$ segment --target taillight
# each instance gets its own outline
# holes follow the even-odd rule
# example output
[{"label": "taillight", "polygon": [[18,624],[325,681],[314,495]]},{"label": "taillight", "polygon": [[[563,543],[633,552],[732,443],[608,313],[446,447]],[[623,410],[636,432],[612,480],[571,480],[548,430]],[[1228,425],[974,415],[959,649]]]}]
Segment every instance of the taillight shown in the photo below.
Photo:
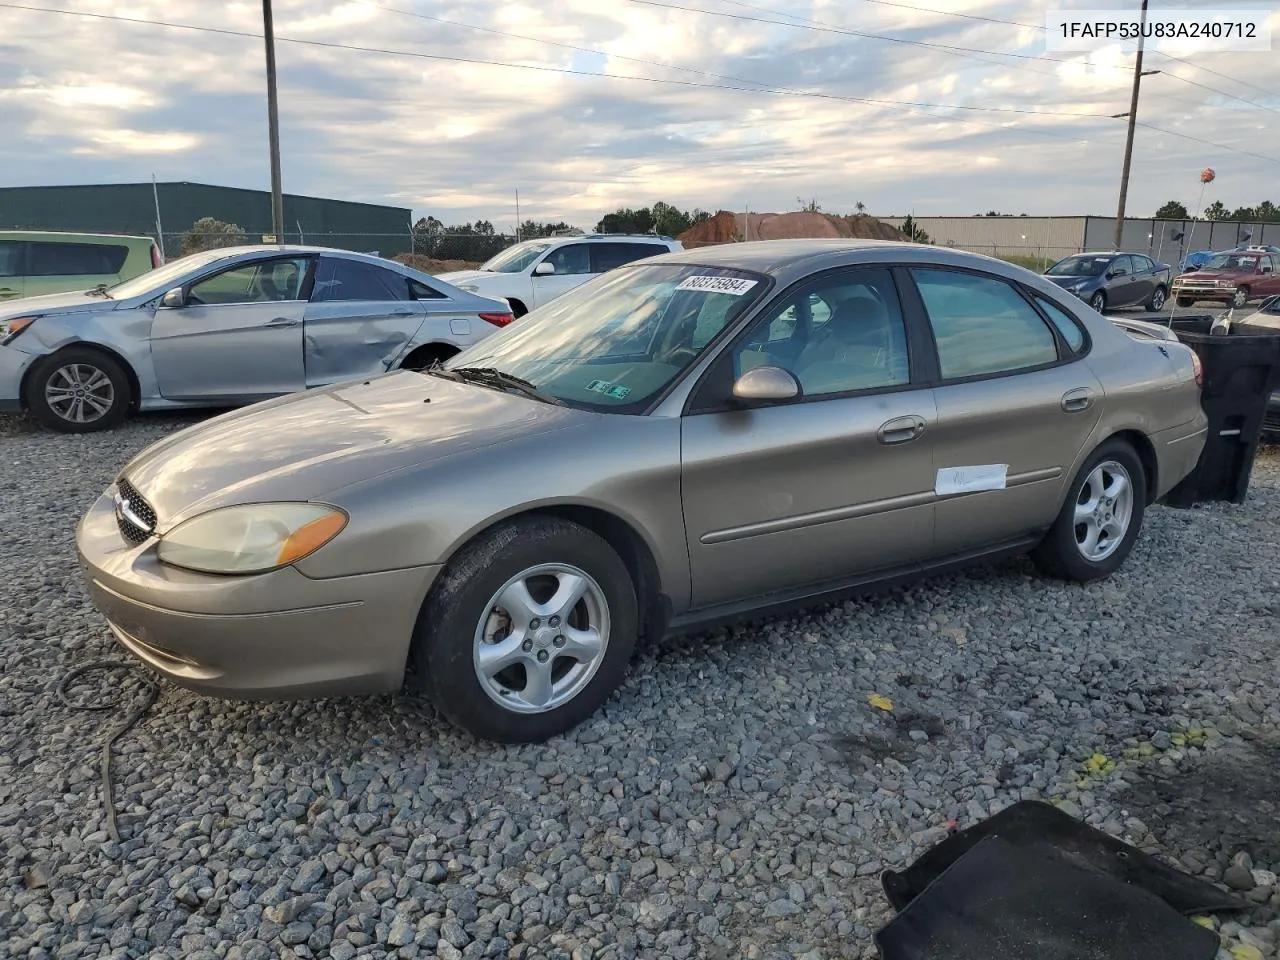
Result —
[{"label": "taillight", "polygon": [[1192,356],[1194,376],[1195,381],[1198,387],[1203,387],[1203,364],[1198,354],[1192,352]]},{"label": "taillight", "polygon": [[151,260],[153,269],[158,268],[163,265],[164,261],[159,248],[153,244],[151,248]]},{"label": "taillight", "polygon": [[509,324],[515,319],[513,314],[509,312],[503,313],[487,313],[483,312],[478,314],[480,318],[499,327],[503,327]]}]

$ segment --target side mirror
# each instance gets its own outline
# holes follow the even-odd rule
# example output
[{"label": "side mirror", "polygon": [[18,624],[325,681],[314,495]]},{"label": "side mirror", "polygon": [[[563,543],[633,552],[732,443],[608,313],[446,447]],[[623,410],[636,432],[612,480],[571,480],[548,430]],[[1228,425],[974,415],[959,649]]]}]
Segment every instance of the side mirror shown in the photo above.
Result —
[{"label": "side mirror", "polygon": [[741,401],[756,402],[781,401],[792,399],[800,396],[800,387],[795,377],[784,369],[774,366],[760,366],[749,370],[740,376],[734,384],[732,392],[734,398]]},{"label": "side mirror", "polygon": [[536,265],[533,271],[533,275],[538,276],[546,276],[555,274],[555,268],[553,263],[547,261],[543,261]]},{"label": "side mirror", "polygon": [[165,293],[160,303],[161,306],[167,308],[179,308],[185,306],[186,298],[183,288],[179,287],[171,289]]}]

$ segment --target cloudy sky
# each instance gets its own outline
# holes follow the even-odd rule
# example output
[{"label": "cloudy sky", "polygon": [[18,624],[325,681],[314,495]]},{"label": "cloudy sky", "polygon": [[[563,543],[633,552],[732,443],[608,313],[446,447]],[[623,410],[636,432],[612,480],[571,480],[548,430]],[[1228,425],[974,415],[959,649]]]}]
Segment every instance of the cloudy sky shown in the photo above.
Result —
[{"label": "cloudy sky", "polygon": [[[813,198],[827,210],[849,212],[859,200],[873,213],[968,214],[993,209],[1034,214],[1113,213],[1126,124],[1108,116],[1128,109],[1133,49],[1117,45],[1089,53],[1046,52],[1045,11],[1139,6],[1110,0],[525,0],[275,0],[285,188],[288,192],[404,205],[450,222],[485,218],[511,230],[517,188],[523,216],[591,226],[608,209],[663,200],[690,207],[785,211]],[[183,179],[255,188],[269,187],[260,3],[199,0],[14,0],[40,13],[0,3],[0,186]],[[1149,55],[1139,118],[1167,132],[1138,128],[1129,206],[1132,215],[1149,215],[1166,199],[1195,203],[1202,166],[1219,173],[1205,197],[1232,206],[1280,199],[1280,162],[1249,154],[1280,158],[1280,57],[1273,53]],[[48,12],[52,8],[225,31],[217,32]],[[1260,5],[1152,0],[1155,8]],[[1280,13],[1270,18],[1280,44]]]}]

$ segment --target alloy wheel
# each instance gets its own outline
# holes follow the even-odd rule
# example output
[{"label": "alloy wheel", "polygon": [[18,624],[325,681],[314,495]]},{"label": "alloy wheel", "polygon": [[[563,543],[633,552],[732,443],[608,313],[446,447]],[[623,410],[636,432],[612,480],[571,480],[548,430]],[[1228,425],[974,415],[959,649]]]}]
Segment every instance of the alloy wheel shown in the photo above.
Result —
[{"label": "alloy wheel", "polygon": [[1084,559],[1097,563],[1106,560],[1122,543],[1129,529],[1133,514],[1134,494],[1132,480],[1127,469],[1116,460],[1107,460],[1095,466],[1082,485],[1074,512],[1074,524],[1077,547]]},{"label": "alloy wheel", "polygon": [[45,386],[44,395],[47,405],[57,416],[66,421],[81,424],[93,423],[107,414],[115,404],[115,388],[109,376],[99,368],[87,363],[73,363],[59,368],[50,376]]},{"label": "alloy wheel", "polygon": [[1236,307],[1242,307],[1247,304],[1249,293],[1248,289],[1244,287],[1238,287],[1235,291],[1232,298],[1232,305]]},{"label": "alloy wheel", "polygon": [[1157,312],[1161,310],[1165,302],[1165,292],[1161,289],[1157,289],[1153,295],[1151,303],[1151,308],[1153,312]]},{"label": "alloy wheel", "polygon": [[1106,305],[1106,300],[1105,295],[1098,291],[1090,300],[1090,306],[1098,312],[1102,313]]},{"label": "alloy wheel", "polygon": [[532,714],[554,710],[575,698],[590,682],[604,660],[608,645],[610,625],[608,604],[601,586],[586,572],[572,565],[551,563],[525,569],[507,581],[490,599],[475,630],[473,641],[473,662],[477,679],[489,697],[509,711]]}]

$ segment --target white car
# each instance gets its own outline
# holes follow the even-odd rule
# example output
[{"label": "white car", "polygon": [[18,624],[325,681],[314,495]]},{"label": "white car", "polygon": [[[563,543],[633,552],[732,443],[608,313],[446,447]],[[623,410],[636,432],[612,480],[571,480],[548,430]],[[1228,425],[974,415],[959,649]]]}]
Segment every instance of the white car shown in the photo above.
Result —
[{"label": "white car", "polygon": [[492,258],[478,269],[441,273],[439,278],[467,292],[508,301],[516,318],[550,301],[603,272],[636,260],[684,249],[680,242],[664,236],[591,234],[582,236],[541,238],[518,243]]}]

